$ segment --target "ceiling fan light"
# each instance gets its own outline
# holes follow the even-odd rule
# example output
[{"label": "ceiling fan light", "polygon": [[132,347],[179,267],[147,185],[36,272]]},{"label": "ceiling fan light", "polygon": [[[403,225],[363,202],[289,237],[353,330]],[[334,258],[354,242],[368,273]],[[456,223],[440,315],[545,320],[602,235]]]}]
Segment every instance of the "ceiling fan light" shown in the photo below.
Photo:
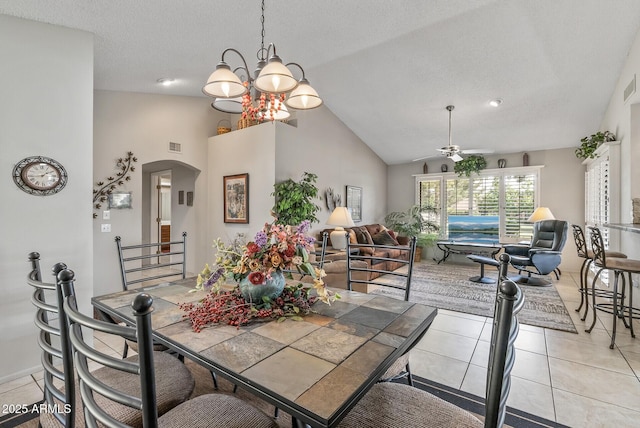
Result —
[{"label": "ceiling fan light", "polygon": [[210,76],[202,90],[206,95],[218,98],[235,98],[241,96],[247,92],[247,89],[237,75],[231,71],[228,65],[222,60],[216,67],[216,69]]},{"label": "ceiling fan light", "polygon": [[316,91],[310,86],[308,81],[303,78],[299,82],[297,87],[291,92],[286,101],[287,105],[292,108],[301,110],[312,109],[320,106],[323,102]]},{"label": "ceiling fan light", "polygon": [[254,83],[254,85],[259,91],[267,93],[282,93],[289,92],[297,86],[298,82],[293,76],[290,70],[284,65],[279,57],[274,54],[270,58],[267,64],[260,72]]},{"label": "ceiling fan light", "polygon": [[464,159],[460,156],[460,155],[456,153],[452,153],[449,157],[451,159],[455,162],[459,162],[460,161]]}]

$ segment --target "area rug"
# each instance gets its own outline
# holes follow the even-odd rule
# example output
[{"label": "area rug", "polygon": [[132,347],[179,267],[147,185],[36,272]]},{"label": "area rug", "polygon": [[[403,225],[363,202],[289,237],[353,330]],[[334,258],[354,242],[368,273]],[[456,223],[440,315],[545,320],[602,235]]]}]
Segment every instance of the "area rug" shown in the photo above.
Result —
[{"label": "area rug", "polygon": [[[483,284],[469,281],[469,277],[478,276],[481,267],[476,264],[471,265],[457,264],[449,262],[438,264],[432,261],[423,261],[415,264],[411,282],[410,301],[420,303],[439,308],[487,317],[493,317],[496,288],[496,284]],[[578,334],[575,326],[563,302],[554,285],[547,287],[521,285],[525,298],[524,306],[518,316],[519,323],[570,332]],[[381,287],[372,292],[379,294],[393,295],[403,299],[403,291],[387,287]],[[497,278],[497,269],[490,266],[485,266],[485,277]],[[377,279],[377,281],[394,283],[399,279],[390,275],[386,275]]]}]

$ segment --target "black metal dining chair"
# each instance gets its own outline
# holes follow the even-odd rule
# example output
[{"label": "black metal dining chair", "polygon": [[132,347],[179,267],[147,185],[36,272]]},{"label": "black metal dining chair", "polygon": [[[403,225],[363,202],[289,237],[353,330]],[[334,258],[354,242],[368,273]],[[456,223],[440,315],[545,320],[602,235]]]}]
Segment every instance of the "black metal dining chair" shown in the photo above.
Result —
[{"label": "black metal dining chair", "polygon": [[[355,284],[395,289],[400,291],[405,302],[409,300],[416,246],[416,236],[410,239],[408,246],[381,245],[371,244],[351,244],[347,237],[347,289],[352,291]],[[391,381],[406,378],[409,385],[413,385],[409,361],[409,351],[397,359],[393,364],[382,376],[380,381]],[[376,275],[386,275],[386,280],[378,277],[371,278]]]},{"label": "black metal dining chair", "polygon": [[[44,374],[44,393],[43,402],[51,406],[52,411],[41,415],[39,425],[45,428],[59,426],[71,427],[73,422],[69,416],[74,410],[75,402],[73,382],[73,377],[64,375],[73,372],[70,344],[67,335],[67,329],[59,327],[58,322],[54,322],[61,310],[62,299],[57,297],[58,290],[55,284],[43,282],[40,266],[40,253],[33,252],[28,255],[31,268],[27,278],[27,283],[34,288],[31,301],[36,308],[36,313],[34,321],[39,330],[38,337],[38,344],[42,352],[41,360]],[[67,267],[64,263],[57,263],[53,268],[54,275]],[[61,406],[52,406],[57,402]]]},{"label": "black metal dining chair", "polygon": [[362,428],[376,426],[391,428],[419,427],[440,428],[446,427],[457,428],[494,428],[503,426],[506,413],[506,403],[510,387],[510,374],[515,362],[515,352],[514,343],[519,330],[517,314],[524,305],[524,295],[518,285],[505,277],[510,256],[501,254],[500,284],[497,290],[486,384],[486,395],[483,422],[474,414],[425,391],[404,384],[384,382],[375,384],[372,388],[355,406],[338,425],[339,428]]},{"label": "black metal dining chair", "polygon": [[[67,319],[63,309],[63,296],[59,283],[43,283],[40,268],[40,255],[36,251],[28,255],[31,268],[26,281],[33,289],[32,302],[36,308],[35,323],[39,330],[38,343],[42,351],[42,361],[44,372],[44,403],[50,411],[40,413],[40,426],[45,428],[76,427],[85,427],[85,421],[81,411],[82,405],[78,391],[78,382],[75,376],[72,352]],[[162,378],[158,385],[159,396],[158,405],[159,411],[163,413],[188,399],[196,385],[188,369],[175,358],[167,354],[162,354],[155,361],[154,368]],[[111,369],[96,369],[93,375],[98,378],[134,391],[137,387],[137,376],[133,374],[129,375],[117,375]],[[131,409],[111,405],[108,410],[115,418],[130,420],[134,426],[141,426],[141,413]],[[53,266],[54,276],[63,271],[67,267],[63,262]]]},{"label": "black metal dining chair", "polygon": [[[130,410],[141,415],[142,427],[183,427],[275,428],[279,426],[271,418],[258,409],[234,396],[223,394],[200,395],[177,406],[160,416],[159,405],[161,399],[158,381],[163,378],[173,379],[174,374],[170,372],[159,373],[153,369],[157,357],[168,354],[153,352],[153,343],[151,317],[153,300],[148,294],[138,294],[131,304],[136,323],[135,327],[115,325],[86,316],[78,310],[74,290],[74,272],[66,269],[59,272],[58,277],[64,298],[64,312],[69,321],[69,333],[74,353],[85,417],[88,427],[104,426],[120,428],[135,425],[133,420],[115,417],[107,411],[113,406]],[[97,331],[110,335],[136,339],[139,346],[138,359],[120,360],[93,348],[84,338],[87,331]],[[120,384],[114,384],[97,376],[89,368],[90,362],[111,371],[114,377],[135,375],[137,383],[136,388],[125,388]]]}]

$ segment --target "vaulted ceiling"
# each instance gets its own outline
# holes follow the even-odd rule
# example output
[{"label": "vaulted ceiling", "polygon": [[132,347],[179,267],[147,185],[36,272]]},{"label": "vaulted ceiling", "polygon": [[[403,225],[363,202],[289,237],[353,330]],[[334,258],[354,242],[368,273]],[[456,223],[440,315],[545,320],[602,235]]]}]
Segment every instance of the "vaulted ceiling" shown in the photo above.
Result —
[{"label": "vaulted ceiling", "polygon": [[[311,84],[317,89],[328,108],[388,164],[406,163],[416,158],[438,154],[437,149],[448,144],[448,105],[454,105],[452,140],[464,149],[490,149],[503,153],[578,146],[580,138],[597,131],[630,48],[640,26],[640,0],[567,0],[545,1],[517,0],[267,0],[265,12],[265,43],[274,42],[283,61],[301,63]],[[234,47],[244,54],[251,69],[255,66],[260,39],[260,0],[192,0],[179,2],[168,0],[62,0],[46,2],[35,0],[0,0],[0,13],[92,32],[95,36],[95,89],[200,96],[202,87],[226,47]],[[169,77],[177,80],[172,87],[160,86],[156,79]],[[489,99],[503,98],[500,108],[488,107]],[[227,59],[232,67],[241,65],[232,55]]]}]

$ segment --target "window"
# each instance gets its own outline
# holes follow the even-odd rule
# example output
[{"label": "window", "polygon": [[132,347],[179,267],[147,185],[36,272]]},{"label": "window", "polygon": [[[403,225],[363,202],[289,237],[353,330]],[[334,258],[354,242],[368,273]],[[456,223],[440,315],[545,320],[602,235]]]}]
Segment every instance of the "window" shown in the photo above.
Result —
[{"label": "window", "polygon": [[532,237],[532,224],[527,221],[536,206],[540,167],[528,167],[526,168],[506,168],[498,170],[488,170],[469,178],[462,178],[452,173],[435,176],[422,175],[417,177],[416,182],[417,201],[421,206],[434,208],[436,213],[434,217],[441,227],[442,235],[446,234],[449,216],[493,216],[499,218],[500,240],[513,242]]},{"label": "window", "polygon": [[[583,162],[588,167],[585,176],[585,221],[586,227],[584,232],[589,243],[590,237],[588,226],[596,226],[600,228],[605,249],[618,248],[617,235],[608,228],[603,226],[608,223],[615,223],[620,221],[619,204],[612,204],[611,201],[619,200],[620,184],[620,142],[608,142],[599,147],[596,152],[597,157],[593,159],[588,159]],[[602,283],[609,283],[608,273],[605,269],[600,276]],[[596,268],[592,263],[591,270],[595,272]]]}]

